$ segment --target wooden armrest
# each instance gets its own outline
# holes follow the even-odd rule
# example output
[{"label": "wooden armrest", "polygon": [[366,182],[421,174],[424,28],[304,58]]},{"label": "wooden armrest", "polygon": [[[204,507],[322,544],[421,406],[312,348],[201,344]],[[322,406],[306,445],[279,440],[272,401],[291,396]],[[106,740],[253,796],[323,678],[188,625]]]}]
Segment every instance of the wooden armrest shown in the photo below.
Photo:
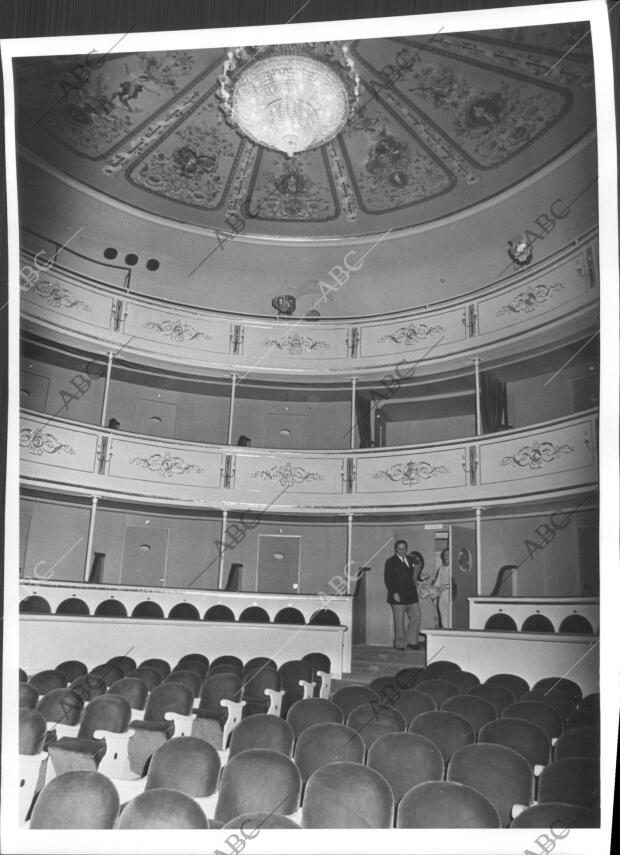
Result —
[{"label": "wooden armrest", "polygon": [[315,683],[302,680],[300,680],[299,684],[303,689],[303,699],[313,698]]},{"label": "wooden armrest", "polygon": [[174,722],[174,731],[171,738],[182,736],[191,736],[192,730],[192,722],[196,719],[196,715],[192,713],[185,715],[178,713],[169,711],[164,714],[164,720]]},{"label": "wooden armrest", "polygon": [[101,729],[94,732],[94,739],[105,739],[106,751],[97,770],[109,778],[128,779],[134,777],[134,773],[130,769],[128,749],[129,739],[135,734],[135,730],[131,729],[121,733]]},{"label": "wooden armrest", "polygon": [[270,698],[270,705],[267,713],[270,714],[280,716],[281,710],[282,700],[284,696],[284,690],[279,691],[271,689],[265,689],[263,693]]},{"label": "wooden armrest", "polygon": [[227,746],[229,737],[233,730],[242,718],[242,708],[246,705],[246,701],[242,700],[237,702],[227,699],[222,699],[220,702],[221,706],[226,708],[228,712],[227,718],[224,725],[223,732],[222,747],[224,750]]},{"label": "wooden armrest", "polygon": [[335,675],[319,670],[318,669],[317,674],[320,679],[320,688],[319,697],[325,699],[329,699],[331,691],[331,682]]}]

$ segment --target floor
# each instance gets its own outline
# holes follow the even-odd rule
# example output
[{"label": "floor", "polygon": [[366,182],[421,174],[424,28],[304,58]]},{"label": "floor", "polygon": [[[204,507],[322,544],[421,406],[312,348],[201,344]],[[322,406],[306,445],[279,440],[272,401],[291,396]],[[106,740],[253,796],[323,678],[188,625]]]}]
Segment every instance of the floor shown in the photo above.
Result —
[{"label": "floor", "polygon": [[345,685],[356,684],[366,684],[376,677],[384,675],[394,675],[400,670],[407,667],[424,667],[426,663],[426,655],[424,646],[418,651],[410,650],[398,651],[392,647],[368,645],[354,645],[352,651],[352,665],[351,672],[343,675],[342,680],[334,681],[335,688]]}]

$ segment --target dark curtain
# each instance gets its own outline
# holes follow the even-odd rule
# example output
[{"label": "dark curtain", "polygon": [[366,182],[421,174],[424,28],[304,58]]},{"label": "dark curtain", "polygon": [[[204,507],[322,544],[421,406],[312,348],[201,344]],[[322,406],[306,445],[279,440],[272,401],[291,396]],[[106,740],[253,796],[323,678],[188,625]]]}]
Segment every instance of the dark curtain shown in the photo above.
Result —
[{"label": "dark curtain", "polygon": [[370,396],[362,392],[358,392],[356,396],[356,420],[359,436],[359,448],[367,448],[371,447],[371,401]]},{"label": "dark curtain", "polygon": [[506,383],[499,380],[492,372],[481,372],[480,378],[482,430],[483,434],[493,433],[508,423],[507,410],[507,400]]}]

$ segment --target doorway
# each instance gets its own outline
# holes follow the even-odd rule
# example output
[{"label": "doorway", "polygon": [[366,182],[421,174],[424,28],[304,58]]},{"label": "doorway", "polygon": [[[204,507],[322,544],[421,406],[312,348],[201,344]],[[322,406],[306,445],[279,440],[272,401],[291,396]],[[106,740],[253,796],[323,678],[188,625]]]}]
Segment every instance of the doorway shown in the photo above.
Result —
[{"label": "doorway", "polygon": [[121,584],[141,585],[155,587],[161,587],[165,585],[168,541],[168,529],[158,527],[126,526],[121,571]]},{"label": "doorway", "polygon": [[278,535],[259,535],[258,542],[257,581],[257,592],[264,593],[297,593],[299,589],[300,536]]}]

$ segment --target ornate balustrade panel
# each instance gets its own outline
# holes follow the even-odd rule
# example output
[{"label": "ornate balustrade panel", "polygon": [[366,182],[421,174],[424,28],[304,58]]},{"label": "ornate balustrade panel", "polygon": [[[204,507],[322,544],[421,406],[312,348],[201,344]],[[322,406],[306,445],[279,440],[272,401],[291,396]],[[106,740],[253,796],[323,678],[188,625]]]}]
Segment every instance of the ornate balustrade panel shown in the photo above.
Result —
[{"label": "ornate balustrade panel", "polygon": [[589,280],[586,253],[581,251],[563,263],[541,275],[489,297],[478,300],[476,304],[478,333],[480,337],[494,336],[503,331],[511,335],[526,327],[530,329],[572,312],[591,301],[593,297],[592,289],[595,283]]},{"label": "ornate balustrade panel", "polygon": [[233,488],[244,493],[267,493],[306,494],[338,495],[344,492],[344,482],[346,470],[346,456],[312,456],[287,452],[276,454],[236,454]]},{"label": "ornate balustrade panel", "polygon": [[451,491],[455,488],[461,490],[468,485],[466,469],[467,449],[463,446],[418,452],[413,450],[407,452],[391,453],[387,451],[379,454],[360,455],[357,460],[355,493],[360,494],[390,494],[417,493],[421,491]]},{"label": "ornate balustrade panel", "polygon": [[23,416],[20,423],[20,451],[21,469],[24,474],[35,474],[42,468],[53,467],[50,477],[63,480],[62,470],[68,470],[94,473],[97,468],[97,460],[99,436],[96,430],[67,424],[54,419],[39,417],[32,418]]},{"label": "ornate balustrade panel", "polygon": [[551,621],[555,632],[559,632],[562,621],[574,615],[579,615],[588,621],[594,633],[598,633],[599,621],[599,598],[546,597],[470,597],[469,602],[470,629],[475,630],[484,630],[487,620],[497,614],[508,615],[514,620],[518,630],[522,628],[524,621],[532,615],[543,615]]},{"label": "ornate balustrade panel", "polygon": [[123,348],[124,358],[151,358],[237,371],[350,376],[349,372],[391,372],[401,363],[401,376],[406,376],[406,363],[432,364],[434,360],[452,358],[462,360],[464,349],[472,352],[512,338],[522,352],[520,337],[532,336],[544,326],[574,315],[585,331],[592,326],[592,310],[598,299],[595,233],[590,231],[552,258],[521,272],[518,283],[514,279],[462,298],[393,317],[338,321],[296,319],[271,321],[184,307],[92,283],[84,274],[52,268],[48,271],[35,271],[31,254],[22,253],[23,268],[28,268],[28,276],[22,276],[24,318],[80,336],[92,336],[94,327],[102,350]]},{"label": "ornate balustrade panel", "polygon": [[219,489],[223,476],[223,455],[219,450],[186,445],[166,447],[166,441],[151,442],[120,438],[115,436],[111,442],[107,474],[113,478],[126,479],[132,482],[153,482],[160,487],[173,484],[214,489]]},{"label": "ornate balustrade panel", "polygon": [[[586,487],[597,482],[596,415],[586,414],[499,435],[404,449],[308,452],[243,449],[131,435],[24,412],[21,439],[22,475],[28,482],[71,484],[71,491],[135,499],[149,497],[161,503],[183,505],[201,503],[232,508],[262,507],[324,511],[328,508],[364,509],[387,503],[403,507],[428,503],[455,506],[487,501]],[[61,470],[74,471],[69,479]]]},{"label": "ornate balustrade panel", "polygon": [[199,361],[211,354],[229,354],[231,350],[231,321],[210,317],[205,313],[193,312],[172,307],[168,309],[157,306],[146,306],[128,298],[126,305],[123,332],[133,337],[137,346],[144,347],[144,343],[155,344],[157,350],[170,355],[178,355],[181,359],[194,357]]},{"label": "ornate balustrade panel", "polygon": [[[381,357],[390,357],[394,360],[402,359],[410,361],[439,353],[444,349],[464,341],[467,336],[467,312],[465,307],[459,306],[448,311],[403,318],[387,322],[362,324],[360,328],[360,341],[359,354],[360,360]],[[406,374],[406,368],[402,368],[402,374]]]},{"label": "ornate balustrade panel", "polygon": [[548,487],[548,477],[566,473],[583,473],[595,470],[595,457],[594,444],[596,435],[594,418],[590,417],[543,429],[528,431],[528,436],[514,435],[501,440],[481,442],[479,453],[479,484],[493,484],[526,480],[534,481],[541,476],[545,476],[545,487]]},{"label": "ornate balustrade panel", "polygon": [[347,324],[328,325],[317,322],[310,323],[298,320],[290,322],[260,323],[243,322],[242,354],[244,363],[249,366],[276,365],[292,367],[300,363],[304,364],[323,363],[349,359],[349,329]]}]

